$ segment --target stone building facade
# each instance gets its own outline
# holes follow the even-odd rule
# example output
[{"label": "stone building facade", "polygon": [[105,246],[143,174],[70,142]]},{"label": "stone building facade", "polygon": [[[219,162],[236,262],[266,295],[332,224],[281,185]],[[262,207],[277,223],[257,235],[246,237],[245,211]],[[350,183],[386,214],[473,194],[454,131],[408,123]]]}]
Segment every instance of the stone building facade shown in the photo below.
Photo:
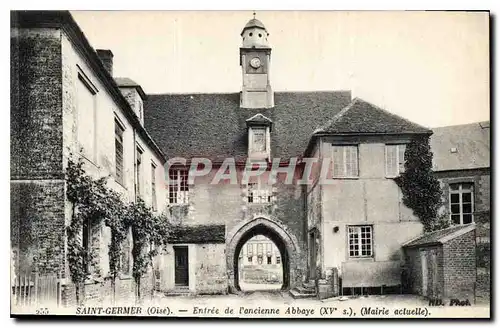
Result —
[{"label": "stone building facade", "polygon": [[[65,304],[73,303],[74,289],[68,275],[66,232],[71,210],[65,196],[64,170],[71,155],[83,158],[87,172],[95,177],[110,176],[109,185],[130,201],[135,201],[138,195],[157,211],[167,213],[173,228],[168,247],[154,259],[153,273],[143,287],[171,293],[216,294],[240,291],[240,258],[245,244],[260,234],[276,245],[275,265],[281,265],[283,290],[314,286],[328,296],[341,293],[343,288],[372,288],[401,285],[401,268],[404,263],[402,244],[421,235],[424,226],[402,202],[401,191],[394,180],[404,167],[404,148],[413,136],[431,136],[431,131],[358,98],[352,99],[351,91],[311,92],[274,92],[270,76],[272,51],[266,27],[257,19],[250,20],[241,31],[240,64],[242,71],[242,88],[240,93],[195,94],[146,94],[139,84],[128,78],[115,78],[112,72],[113,53],[106,49],[94,51],[68,12],[13,12],[11,32],[11,213],[12,247],[17,253],[15,262],[18,272],[35,270],[60,274]],[[102,225],[94,227],[91,246],[99,253],[99,259],[85,288],[87,303],[99,303],[110,297],[107,250],[109,231]],[[484,187],[477,197],[474,217],[479,217],[489,195],[489,170],[474,167],[460,170],[475,170],[473,181]],[[130,247],[125,247],[123,269],[117,293],[124,296],[133,292],[134,284],[130,276]],[[445,184],[457,172],[445,171],[440,177]]]},{"label": "stone building facade", "polygon": [[[41,275],[56,274],[59,278],[59,301],[67,305],[75,302],[75,291],[69,273],[66,227],[71,220],[71,205],[66,198],[65,170],[70,159],[74,161],[83,160],[85,171],[94,178],[109,176],[108,186],[120,193],[126,202],[134,202],[139,197],[159,212],[163,209],[165,197],[163,185],[165,157],[146,131],[140,114],[145,95],[140,87],[120,87],[112,76],[112,53],[106,50],[94,51],[69,13],[63,12],[13,12],[11,31],[11,210],[11,246],[15,254],[13,264],[17,275],[37,272]],[[86,247],[91,248],[98,256],[91,266],[91,277],[86,281],[84,298],[87,304],[98,303],[110,296],[108,249],[110,230],[101,223],[91,223]],[[124,246],[120,279],[117,284],[117,296],[134,295],[134,285],[131,273],[131,232]]]}]

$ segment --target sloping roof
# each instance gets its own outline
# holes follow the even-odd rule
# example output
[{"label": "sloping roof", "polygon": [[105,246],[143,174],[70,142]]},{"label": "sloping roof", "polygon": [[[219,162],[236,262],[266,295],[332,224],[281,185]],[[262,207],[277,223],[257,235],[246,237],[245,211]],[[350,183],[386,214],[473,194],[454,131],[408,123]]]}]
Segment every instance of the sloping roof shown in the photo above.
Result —
[{"label": "sloping roof", "polygon": [[116,83],[119,87],[127,87],[136,88],[138,92],[143,100],[146,99],[146,95],[144,91],[140,85],[138,83],[131,79],[127,77],[114,77],[114,79]]},{"label": "sloping roof", "polygon": [[433,167],[434,171],[441,171],[467,169],[484,168],[490,167],[490,134],[489,121],[483,122],[434,128],[431,138],[431,148],[433,152]]},{"label": "sloping roof", "polygon": [[171,233],[168,239],[170,243],[193,243],[197,244],[210,243],[225,243],[225,225],[206,225],[184,226],[185,225],[177,226],[173,226]]},{"label": "sloping roof", "polygon": [[403,247],[413,247],[429,245],[438,244],[442,244],[446,242],[462,235],[475,229],[475,224],[471,224],[463,225],[454,225],[449,227],[445,229],[439,230],[424,234],[404,244],[403,243]]},{"label": "sloping roof", "polygon": [[315,132],[317,134],[370,134],[374,133],[378,134],[431,133],[431,130],[410,121],[376,106],[359,98],[355,98],[349,105],[336,115],[329,121]]},{"label": "sloping roof", "polygon": [[263,23],[259,20],[255,18],[249,20],[243,29],[241,33],[242,34],[247,29],[255,27],[258,27],[267,31]]},{"label": "sloping roof", "polygon": [[236,161],[245,161],[247,156],[247,133],[246,120],[259,113],[273,121],[273,129],[271,135],[271,157],[280,157],[282,161],[287,161],[290,157],[301,156],[305,150],[313,131],[319,126],[330,119],[351,102],[351,91],[336,91],[334,92],[275,92],[275,107],[268,109],[246,109],[240,108],[240,93],[220,94],[169,94],[149,95],[144,104],[145,125],[162,149],[168,158],[177,157],[191,158],[196,157],[206,157],[214,161],[222,161],[228,157],[234,157]]},{"label": "sloping roof", "polygon": [[272,125],[272,120],[259,113],[246,120],[247,126],[256,125]]}]

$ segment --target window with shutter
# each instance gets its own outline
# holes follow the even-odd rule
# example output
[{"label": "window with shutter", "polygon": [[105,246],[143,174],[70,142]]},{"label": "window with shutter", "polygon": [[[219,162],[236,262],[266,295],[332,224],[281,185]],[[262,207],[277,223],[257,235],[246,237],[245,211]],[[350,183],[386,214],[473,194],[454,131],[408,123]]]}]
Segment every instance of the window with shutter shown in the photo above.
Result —
[{"label": "window with shutter", "polygon": [[385,145],[385,158],[386,176],[391,178],[396,177],[400,175],[400,173],[404,172],[404,167],[405,161],[404,156],[406,145],[404,144],[399,144],[395,145]]},{"label": "window with shutter", "polygon": [[115,120],[115,168],[116,182],[117,182],[123,185],[124,184],[124,180],[123,171],[124,173],[123,164],[123,136],[124,130],[120,124]]},{"label": "window with shutter", "polygon": [[333,170],[333,178],[353,178],[359,176],[358,161],[358,146],[332,146]]},{"label": "window with shutter", "polygon": [[95,161],[96,157],[96,148],[97,144],[96,135],[96,106],[97,101],[95,96],[96,92],[90,85],[90,83],[82,74],[78,73],[78,78],[76,91],[77,95],[77,135],[79,144],[86,158],[91,161]]}]

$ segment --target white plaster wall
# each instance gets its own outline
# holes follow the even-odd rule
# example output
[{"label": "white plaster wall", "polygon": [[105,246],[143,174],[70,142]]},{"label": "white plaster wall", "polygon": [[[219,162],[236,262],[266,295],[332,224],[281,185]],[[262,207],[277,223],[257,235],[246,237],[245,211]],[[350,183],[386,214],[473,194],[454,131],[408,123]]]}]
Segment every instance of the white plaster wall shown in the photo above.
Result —
[{"label": "white plaster wall", "polygon": [[[108,185],[122,195],[125,201],[134,201],[135,194],[134,185],[135,177],[134,173],[135,153],[136,143],[144,149],[142,165],[142,178],[143,198],[147,204],[151,205],[151,160],[157,165],[156,174],[156,191],[159,211],[163,211],[165,204],[164,171],[161,159],[156,155],[138,135],[120,107],[113,99],[98,76],[64,33],[62,33],[61,49],[62,53],[63,99],[63,133],[64,151],[63,156],[65,168],[71,152],[79,157],[79,143],[77,130],[79,124],[77,110],[89,110],[78,104],[76,91],[77,83],[81,83],[78,79],[78,72],[82,71],[98,91],[95,97],[96,105],[95,128],[96,149],[94,158],[83,157],[85,164],[84,169],[95,178],[109,176]],[[116,182],[114,178],[115,172],[115,116],[121,121],[125,128],[123,136],[124,155],[124,181],[123,185]],[[100,265],[103,275],[107,275],[109,268],[107,257],[107,250],[110,231],[102,226],[99,252],[101,256]],[[85,119],[93,120],[92,115],[84,115]]]}]

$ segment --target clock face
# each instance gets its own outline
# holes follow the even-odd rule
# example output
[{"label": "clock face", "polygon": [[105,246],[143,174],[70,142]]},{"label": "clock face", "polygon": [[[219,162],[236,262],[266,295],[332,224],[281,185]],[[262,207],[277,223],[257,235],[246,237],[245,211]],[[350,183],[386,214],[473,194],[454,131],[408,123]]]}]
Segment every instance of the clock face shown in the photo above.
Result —
[{"label": "clock face", "polygon": [[256,69],[260,67],[261,66],[261,62],[259,58],[258,57],[254,57],[256,58],[251,59],[250,64],[252,67]]}]

